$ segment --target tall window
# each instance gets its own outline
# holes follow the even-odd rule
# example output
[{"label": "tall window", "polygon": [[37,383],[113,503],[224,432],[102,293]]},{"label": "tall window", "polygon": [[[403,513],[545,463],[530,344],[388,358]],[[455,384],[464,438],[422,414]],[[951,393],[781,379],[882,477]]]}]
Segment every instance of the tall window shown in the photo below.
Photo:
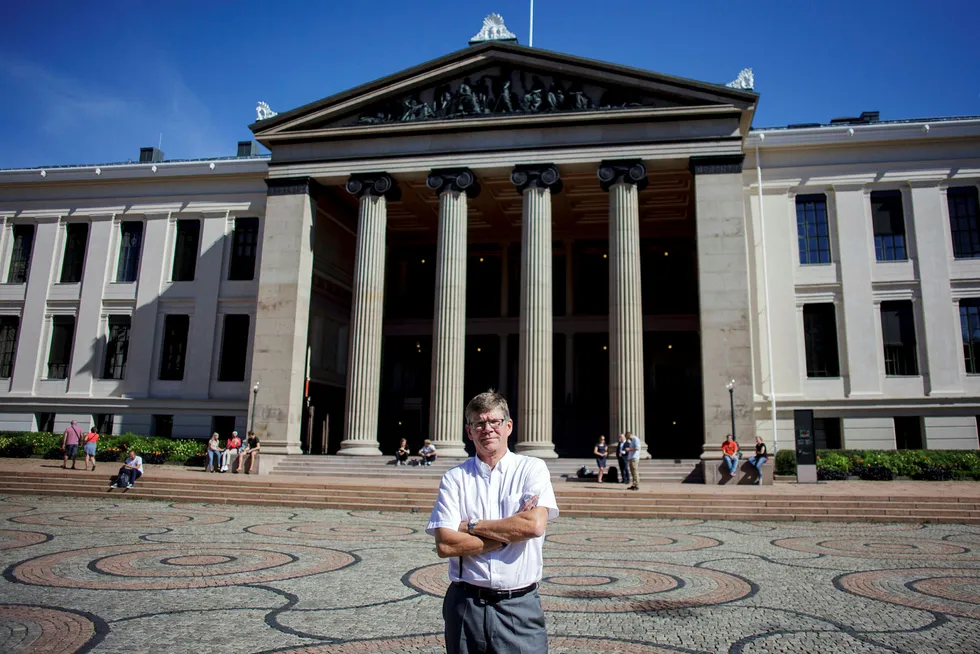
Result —
[{"label": "tall window", "polygon": [[223,381],[243,381],[245,377],[245,368],[248,345],[249,324],[250,320],[249,315],[225,315],[218,380]]},{"label": "tall window", "polygon": [[140,261],[143,230],[143,221],[128,221],[121,223],[120,231],[120,246],[116,278],[116,282],[129,283],[137,281]]},{"label": "tall window", "polygon": [[173,429],[173,415],[153,415],[151,423],[151,435],[159,437],[172,437]]},{"label": "tall window", "polygon": [[103,379],[124,379],[128,350],[131,322],[131,316],[110,316],[108,322],[108,334],[103,373]]},{"label": "tall window", "polygon": [[85,223],[71,223],[66,226],[66,236],[61,275],[60,279],[61,283],[77,283],[81,281],[83,275],[85,254],[89,226]]},{"label": "tall window", "polygon": [[19,325],[19,318],[15,316],[4,316],[0,318],[0,378],[4,379],[8,379],[12,376],[12,372],[16,349]]},{"label": "tall window", "polygon": [[899,376],[918,375],[916,343],[912,301],[890,301],[881,303],[880,307],[886,375]]},{"label": "tall window", "polygon": [[235,428],[236,421],[235,416],[212,416],[212,433],[217,432],[221,440],[224,441],[230,437]]},{"label": "tall window", "polygon": [[93,423],[95,427],[100,435],[108,435],[112,434],[114,426],[114,414],[93,414]]},{"label": "tall window", "polygon": [[8,276],[8,282],[14,284],[21,284],[26,283],[29,272],[35,229],[34,225],[15,225],[12,230],[13,242],[11,261]]},{"label": "tall window", "polygon": [[831,262],[830,245],[827,211],[826,196],[822,194],[796,196],[796,203],[800,264],[826,264]]},{"label": "tall window", "polygon": [[904,417],[894,417],[894,423],[896,439],[896,449],[922,449],[922,421],[921,417],[915,416],[906,416]]},{"label": "tall window", "polygon": [[183,380],[184,372],[189,324],[189,315],[166,315],[164,326],[164,335],[160,374],[159,379],[164,380]]},{"label": "tall window", "polygon": [[959,305],[962,337],[966,372],[970,374],[980,374],[980,299],[972,298],[960,300]]},{"label": "tall window", "polygon": [[873,191],[870,196],[876,256],[877,261],[899,261],[908,259],[905,238],[905,229],[902,196],[901,191]]},{"label": "tall window", "polygon": [[45,433],[52,433],[54,430],[54,426],[55,414],[50,412],[39,412],[35,414],[35,420],[38,432]]},{"label": "tall window", "polygon": [[804,304],[803,311],[804,335],[805,343],[807,371],[807,377],[836,377],[840,376],[837,336],[837,329],[835,315],[835,308],[832,303]]},{"label": "tall window", "polygon": [[975,258],[980,257],[980,218],[978,210],[978,191],[976,186],[948,188],[947,195],[954,258]]},{"label": "tall window", "polygon": [[176,227],[176,236],[172,276],[172,281],[193,281],[195,276],[199,242],[200,228],[200,220],[178,220]]},{"label": "tall window", "polygon": [[841,449],[841,418],[813,418],[813,430],[815,446],[818,449]]},{"label": "tall window", "polygon": [[51,343],[48,360],[48,379],[67,379],[69,371],[75,325],[75,316],[54,316],[52,320],[52,328]]},{"label": "tall window", "polygon": [[234,228],[231,260],[229,274],[229,280],[252,280],[254,276],[257,249],[258,229],[258,217],[236,218]]}]

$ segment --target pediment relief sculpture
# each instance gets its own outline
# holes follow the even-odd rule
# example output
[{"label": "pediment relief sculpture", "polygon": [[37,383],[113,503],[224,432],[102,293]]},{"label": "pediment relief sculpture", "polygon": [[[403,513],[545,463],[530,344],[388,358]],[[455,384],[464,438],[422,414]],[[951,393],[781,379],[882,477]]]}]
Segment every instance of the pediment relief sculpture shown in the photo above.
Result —
[{"label": "pediment relief sculpture", "polygon": [[355,125],[400,123],[497,115],[607,110],[642,107],[673,107],[686,105],[681,100],[655,96],[640,90],[601,84],[595,82],[527,71],[497,67],[428,88],[416,90],[385,102],[374,105],[352,120],[348,119],[340,124]]}]

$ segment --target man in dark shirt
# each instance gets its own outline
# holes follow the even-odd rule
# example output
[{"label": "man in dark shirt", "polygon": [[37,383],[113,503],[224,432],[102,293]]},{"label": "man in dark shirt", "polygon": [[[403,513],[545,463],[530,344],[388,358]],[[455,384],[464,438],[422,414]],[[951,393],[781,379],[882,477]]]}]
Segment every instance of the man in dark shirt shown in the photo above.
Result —
[{"label": "man in dark shirt", "polygon": [[236,467],[233,473],[237,473],[243,468],[243,463],[247,458],[247,463],[244,464],[245,474],[249,474],[254,466],[258,454],[260,449],[260,439],[251,431],[249,431],[245,448],[238,458]]}]

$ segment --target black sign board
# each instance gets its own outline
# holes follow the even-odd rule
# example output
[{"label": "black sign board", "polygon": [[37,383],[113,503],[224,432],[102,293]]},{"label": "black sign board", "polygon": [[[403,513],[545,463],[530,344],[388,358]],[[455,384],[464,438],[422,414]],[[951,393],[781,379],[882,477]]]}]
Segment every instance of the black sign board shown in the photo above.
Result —
[{"label": "black sign board", "polygon": [[809,410],[794,410],[795,436],[795,443],[796,461],[797,465],[816,465],[816,451],[813,430],[813,412]]}]

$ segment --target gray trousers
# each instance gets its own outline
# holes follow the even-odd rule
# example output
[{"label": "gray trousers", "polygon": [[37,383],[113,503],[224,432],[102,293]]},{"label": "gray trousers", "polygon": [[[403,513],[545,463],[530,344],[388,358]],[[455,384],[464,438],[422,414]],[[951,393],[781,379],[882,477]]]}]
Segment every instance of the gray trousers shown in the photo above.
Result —
[{"label": "gray trousers", "polygon": [[515,653],[540,654],[549,651],[544,616],[538,592],[534,591],[520,597],[491,602],[477,598],[455,584],[451,584],[444,599],[443,612],[445,623],[445,640],[448,654],[506,654]]}]

